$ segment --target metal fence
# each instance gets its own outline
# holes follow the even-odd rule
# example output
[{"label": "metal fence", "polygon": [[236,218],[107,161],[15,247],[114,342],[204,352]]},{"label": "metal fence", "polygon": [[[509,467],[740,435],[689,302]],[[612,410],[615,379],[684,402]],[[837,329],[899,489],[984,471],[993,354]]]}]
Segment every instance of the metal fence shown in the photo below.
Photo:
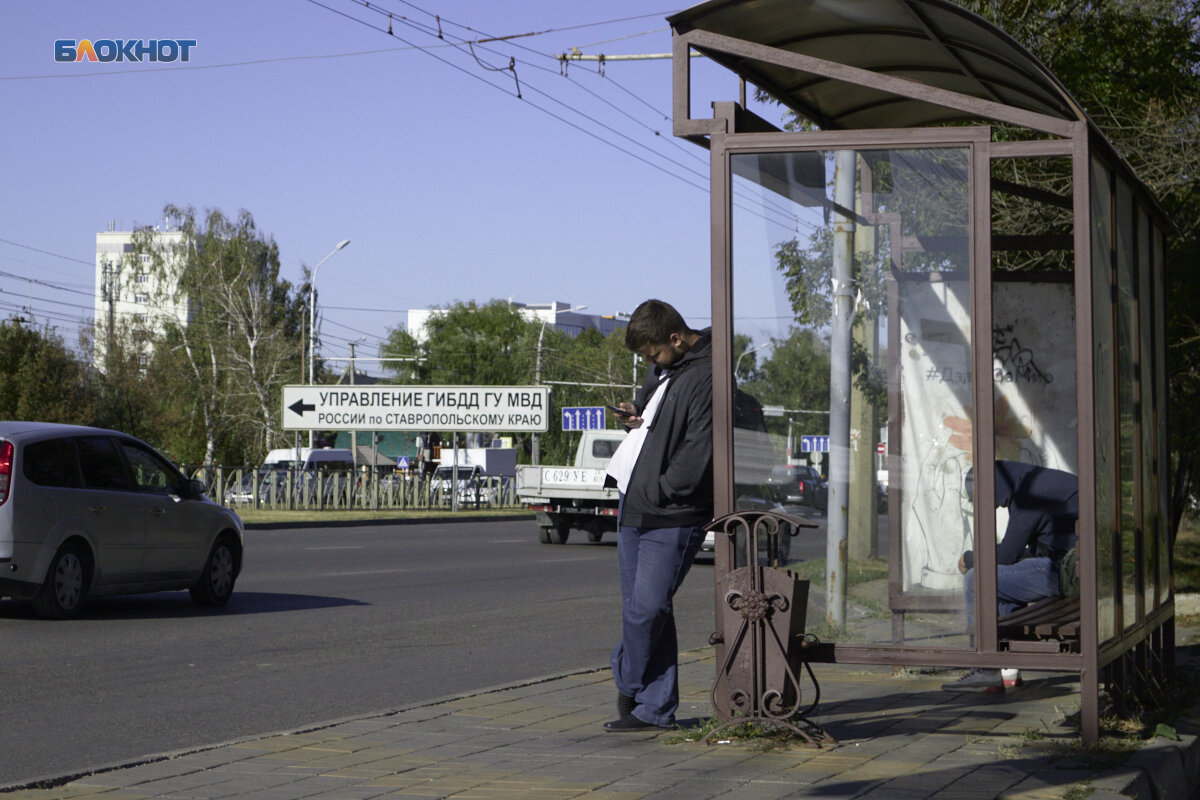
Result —
[{"label": "metal fence", "polygon": [[425,474],[403,475],[355,470],[264,469],[259,467],[210,466],[193,469],[190,474],[208,484],[208,494],[214,501],[234,509],[247,508],[274,510],[463,510],[523,508],[515,493],[515,480],[509,476],[484,476],[455,481]]}]

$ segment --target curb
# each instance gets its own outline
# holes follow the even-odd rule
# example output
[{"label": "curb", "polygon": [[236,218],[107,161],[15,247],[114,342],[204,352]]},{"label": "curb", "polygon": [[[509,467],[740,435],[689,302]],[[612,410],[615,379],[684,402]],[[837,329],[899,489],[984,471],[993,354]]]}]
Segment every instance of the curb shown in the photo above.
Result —
[{"label": "curb", "polygon": [[1144,744],[1121,765],[1100,775],[1089,784],[1095,792],[1089,796],[1093,800],[1191,800],[1200,788],[1200,738],[1192,734],[1181,734],[1179,742],[1159,739]]},{"label": "curb", "polygon": [[394,525],[434,524],[456,522],[463,523],[486,522],[521,521],[536,519],[533,513],[515,513],[504,515],[475,516],[468,518],[450,515],[418,518],[401,517],[377,519],[337,520],[317,520],[244,523],[245,530],[274,530],[321,527],[328,528],[363,527]]},{"label": "curb", "polygon": [[1176,595],[1174,599],[1176,615],[1200,615],[1200,593],[1186,593]]}]

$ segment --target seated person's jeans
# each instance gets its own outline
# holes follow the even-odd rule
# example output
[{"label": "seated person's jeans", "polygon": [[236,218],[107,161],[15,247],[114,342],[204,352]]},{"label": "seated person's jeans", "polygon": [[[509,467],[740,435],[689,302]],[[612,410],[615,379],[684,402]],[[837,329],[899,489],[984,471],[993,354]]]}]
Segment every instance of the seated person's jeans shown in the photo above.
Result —
[{"label": "seated person's jeans", "polygon": [[[999,616],[1003,616],[1038,600],[1061,596],[1059,565],[1050,558],[1035,557],[1021,560],[1013,564],[1002,564],[997,566],[997,604]],[[974,634],[975,590],[974,568],[965,573],[965,586],[968,634],[973,638]]]}]

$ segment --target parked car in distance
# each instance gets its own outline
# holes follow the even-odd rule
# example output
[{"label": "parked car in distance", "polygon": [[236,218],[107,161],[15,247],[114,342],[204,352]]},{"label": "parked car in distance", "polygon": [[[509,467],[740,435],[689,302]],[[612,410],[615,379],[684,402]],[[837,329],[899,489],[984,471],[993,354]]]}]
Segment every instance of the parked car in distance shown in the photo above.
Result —
[{"label": "parked car in distance", "polygon": [[499,502],[499,484],[490,482],[483,473],[483,467],[477,465],[461,465],[457,467],[457,484],[455,484],[454,465],[442,465],[436,469],[430,485],[431,491],[438,493],[442,503],[451,504],[451,487],[456,485],[458,503],[473,505],[489,505]]},{"label": "parked car in distance", "polygon": [[791,502],[810,506],[820,509],[826,508],[828,496],[828,488],[826,482],[822,480],[819,471],[811,465],[780,465],[773,468],[767,479],[768,492],[778,501],[786,503]]},{"label": "parked car in distance", "polygon": [[188,479],[162,455],[138,439],[113,430],[45,423],[2,421],[0,429],[0,596],[31,600],[38,616],[61,619],[77,616],[91,597],[186,589],[200,606],[222,606],[229,600],[243,561],[243,523],[238,515],[208,499],[204,483]]},{"label": "parked car in distance", "polygon": [[224,505],[229,506],[253,503],[256,491],[261,504],[278,504],[286,501],[289,471],[285,468],[250,470],[241,477],[240,481],[227,486],[224,496]]}]

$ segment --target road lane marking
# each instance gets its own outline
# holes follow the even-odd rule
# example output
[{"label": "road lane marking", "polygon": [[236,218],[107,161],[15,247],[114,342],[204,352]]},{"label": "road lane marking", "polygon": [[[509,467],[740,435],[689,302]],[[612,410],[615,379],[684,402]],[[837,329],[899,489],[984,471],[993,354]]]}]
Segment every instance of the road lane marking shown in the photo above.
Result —
[{"label": "road lane marking", "polygon": [[351,571],[343,572],[331,572],[321,573],[321,577],[336,577],[365,575],[382,574],[399,574],[413,571],[409,569],[381,569],[379,570]]}]

